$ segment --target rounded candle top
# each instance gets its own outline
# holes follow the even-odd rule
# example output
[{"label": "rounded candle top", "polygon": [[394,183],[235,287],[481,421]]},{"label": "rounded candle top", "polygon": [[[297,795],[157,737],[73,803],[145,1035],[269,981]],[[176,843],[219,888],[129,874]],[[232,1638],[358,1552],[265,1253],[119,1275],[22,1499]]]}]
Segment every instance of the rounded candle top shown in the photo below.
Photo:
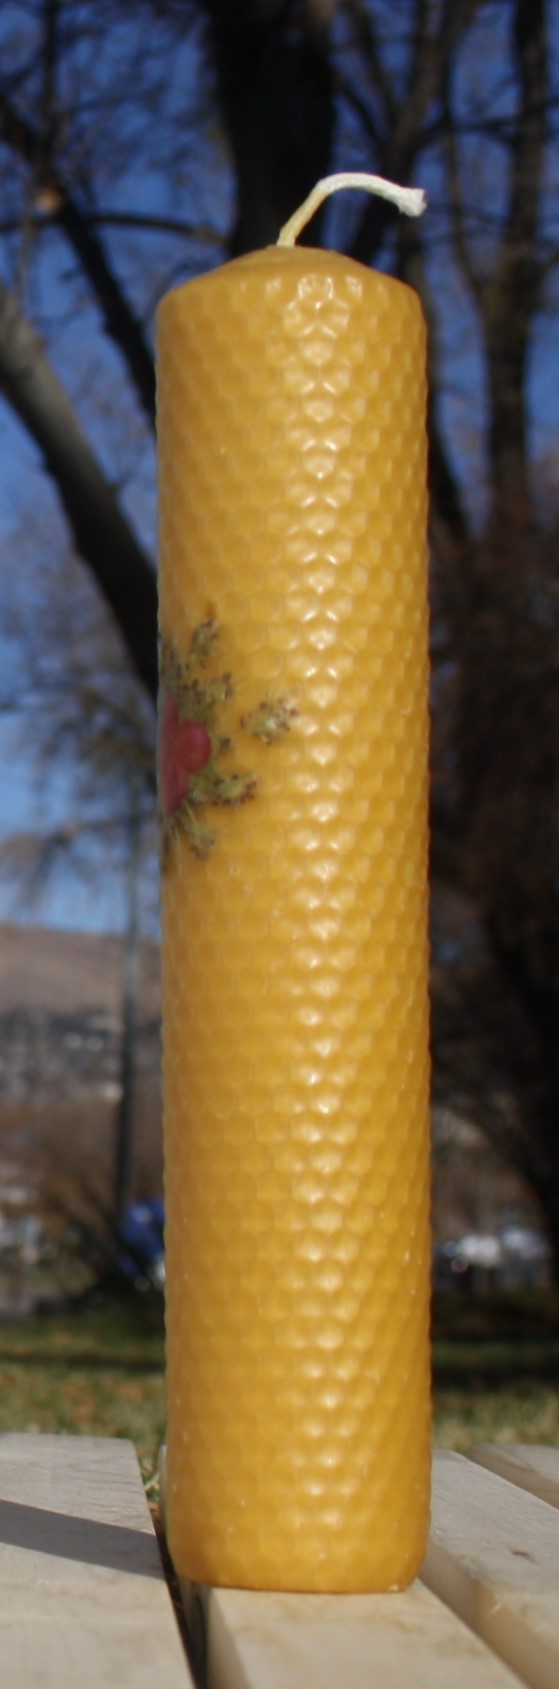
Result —
[{"label": "rounded candle top", "polygon": [[[210,279],[215,286],[229,287],[232,279],[250,268],[251,275],[260,270],[267,281],[266,292],[268,296],[281,285],[279,277],[287,272],[302,276],[312,268],[313,273],[334,276],[342,265],[349,287],[354,286],[356,298],[360,296],[365,277],[371,278],[371,270],[359,261],[327,248],[298,247],[294,244],[303,229],[326,198],[336,192],[347,189],[361,189],[390,201],[402,212],[411,216],[420,216],[426,208],[427,200],[424,190],[399,186],[383,178],[363,172],[343,172],[322,178],[280,231],[277,244],[246,253],[171,290],[162,301],[158,311],[166,313],[167,304],[178,298],[186,287],[189,292],[199,284],[205,287]],[[386,277],[386,288],[413,294],[414,290],[392,277]],[[377,282],[384,279],[378,272],[374,272]]]},{"label": "rounded candle top", "polygon": [[261,278],[264,298],[272,305],[275,293],[280,301],[288,278],[292,277],[298,291],[313,279],[322,282],[321,297],[334,296],[336,282],[343,276],[345,292],[356,305],[374,287],[378,298],[399,295],[412,301],[422,315],[418,294],[408,284],[382,272],[368,268],[363,263],[333,249],[273,245],[241,255],[170,290],[159,305],[158,320],[172,319],[175,308],[179,308],[185,294],[193,302],[199,289],[208,298],[208,289],[212,292],[214,310],[218,310],[220,293],[229,294],[236,280],[243,286],[244,278]]}]

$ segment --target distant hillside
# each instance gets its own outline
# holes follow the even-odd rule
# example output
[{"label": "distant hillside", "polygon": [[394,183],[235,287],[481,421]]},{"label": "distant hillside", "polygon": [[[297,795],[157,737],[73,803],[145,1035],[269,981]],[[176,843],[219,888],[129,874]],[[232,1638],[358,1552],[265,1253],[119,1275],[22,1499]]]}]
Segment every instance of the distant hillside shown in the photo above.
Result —
[{"label": "distant hillside", "polygon": [[[122,941],[116,937],[0,922],[0,1015],[15,1009],[49,1009],[52,1013],[77,1014],[85,1010],[102,1008],[112,1013],[118,1012],[121,989]],[[160,998],[159,946],[151,941],[143,941],[141,957],[141,1010],[148,1019],[158,1014]]]}]

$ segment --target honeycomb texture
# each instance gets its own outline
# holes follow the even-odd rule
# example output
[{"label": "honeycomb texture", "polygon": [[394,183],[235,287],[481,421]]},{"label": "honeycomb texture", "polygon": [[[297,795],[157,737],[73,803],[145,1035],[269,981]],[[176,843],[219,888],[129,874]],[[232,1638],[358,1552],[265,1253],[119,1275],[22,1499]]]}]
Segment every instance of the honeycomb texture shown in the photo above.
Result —
[{"label": "honeycomb texture", "polygon": [[374,1591],[407,1585],[423,1557],[429,1509],[427,829],[427,662],[424,324],[417,298],[407,287],[335,254],[294,248],[252,254],[168,294],[158,314],[161,634],[186,655],[194,627],[214,615],[235,689],[227,707],[231,732],[266,693],[288,698],[298,712],[281,744],[249,743],[243,753],[259,784],[252,802],[211,813],[217,843],[207,860],[196,859],[185,837],[175,840],[163,873],[164,1091],[167,1227],[168,1528],[171,1552],[179,1574],[214,1585],[322,1591]]}]

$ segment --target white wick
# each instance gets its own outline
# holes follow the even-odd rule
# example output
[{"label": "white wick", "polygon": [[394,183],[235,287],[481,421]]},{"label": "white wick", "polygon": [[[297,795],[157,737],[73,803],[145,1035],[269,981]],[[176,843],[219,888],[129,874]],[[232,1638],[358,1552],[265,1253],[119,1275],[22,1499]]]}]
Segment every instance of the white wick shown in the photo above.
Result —
[{"label": "white wick", "polygon": [[293,214],[281,230],[276,243],[280,246],[293,246],[302,230],[310,220],[314,213],[328,196],[341,189],[352,188],[363,189],[393,202],[401,212],[411,216],[419,216],[425,211],[428,199],[424,190],[404,187],[378,176],[364,172],[341,172],[319,180],[305,201]]}]

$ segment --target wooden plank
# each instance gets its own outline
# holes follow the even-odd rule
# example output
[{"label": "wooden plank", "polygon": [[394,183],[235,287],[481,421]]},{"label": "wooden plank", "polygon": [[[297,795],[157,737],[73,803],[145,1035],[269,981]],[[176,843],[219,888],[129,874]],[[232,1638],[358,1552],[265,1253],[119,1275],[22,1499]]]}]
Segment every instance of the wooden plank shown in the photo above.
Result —
[{"label": "wooden plank", "polygon": [[485,1443],[474,1445],[469,1451],[469,1458],[557,1508],[559,1504],[559,1448],[547,1447],[541,1445],[519,1444],[496,1445]]},{"label": "wooden plank", "polygon": [[440,1450],[434,1460],[432,1532],[422,1576],[427,1585],[487,1643],[532,1689],[556,1689],[559,1684],[559,1536],[556,1513],[547,1503],[517,1488],[499,1476],[456,1454]]},{"label": "wooden plank", "polygon": [[404,1684],[417,1689],[479,1689],[519,1689],[519,1680],[442,1604],[418,1582],[403,1594],[340,1596],[253,1593],[248,1591],[216,1590],[205,1592],[207,1689],[341,1689],[401,1689]]},{"label": "wooden plank", "polygon": [[192,1681],[162,1570],[160,1556],[132,1444],[114,1439],[4,1434],[0,1436],[0,1650],[3,1683],[11,1689],[112,1689],[190,1689]]}]

